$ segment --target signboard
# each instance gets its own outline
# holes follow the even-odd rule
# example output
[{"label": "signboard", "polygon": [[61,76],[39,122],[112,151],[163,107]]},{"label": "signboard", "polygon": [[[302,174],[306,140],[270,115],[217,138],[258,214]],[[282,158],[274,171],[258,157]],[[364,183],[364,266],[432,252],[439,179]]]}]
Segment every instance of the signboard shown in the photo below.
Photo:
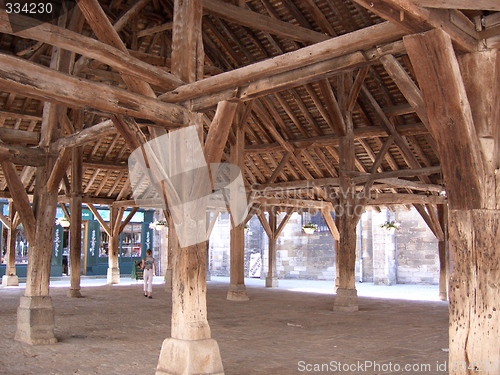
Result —
[{"label": "signboard", "polygon": [[100,243],[100,224],[96,221],[88,221],[87,226],[87,244],[86,248],[87,252],[87,266],[97,265],[97,260],[99,255]]},{"label": "signboard", "polygon": [[63,227],[59,225],[55,225],[54,231],[53,248],[53,254],[51,262],[52,267],[53,266],[61,266],[62,264],[63,243],[63,239],[64,231]]}]

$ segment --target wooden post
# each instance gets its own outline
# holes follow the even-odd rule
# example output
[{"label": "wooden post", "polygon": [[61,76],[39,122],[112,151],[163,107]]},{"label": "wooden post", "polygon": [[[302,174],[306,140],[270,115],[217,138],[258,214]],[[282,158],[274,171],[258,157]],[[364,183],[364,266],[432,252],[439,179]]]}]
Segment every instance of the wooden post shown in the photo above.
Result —
[{"label": "wooden post", "polygon": [[499,160],[498,147],[499,142],[498,121],[500,117],[500,58],[498,50],[490,50],[462,55],[459,60],[455,55],[450,37],[443,30],[438,29],[421,34],[405,37],[404,42],[424,98],[431,132],[437,142],[449,204],[448,225],[451,265],[449,280],[450,321],[449,336],[449,364],[456,364],[453,374],[472,374],[478,371],[491,375],[498,374],[500,362],[500,287],[499,283],[500,255],[496,247],[500,233],[500,213],[497,193]]},{"label": "wooden post", "polygon": [[277,226],[276,214],[273,209],[268,210],[269,218],[269,224],[270,230],[268,250],[268,270],[266,278],[266,287],[278,287],[277,265],[276,262],[276,242],[277,238],[275,234]]},{"label": "wooden post", "polygon": [[356,224],[353,225],[352,218],[345,214],[339,216],[338,221],[340,236],[339,246],[336,249],[337,264],[336,293],[333,310],[336,311],[358,311],[357,292],[355,285],[355,272],[356,250]]},{"label": "wooden post", "polygon": [[82,207],[82,196],[81,192],[82,186],[82,159],[83,147],[76,147],[72,149],[72,175],[70,209],[70,259],[69,263],[70,267],[70,288],[68,292],[68,296],[77,298],[82,297],[80,292],[81,268],[81,243]]},{"label": "wooden post", "polygon": [[[231,225],[230,238],[230,282],[227,299],[235,301],[244,301],[249,300],[244,282],[244,260],[245,242],[244,223],[236,226]],[[244,123],[241,122],[241,111],[244,107],[240,107],[235,118],[234,129],[235,127],[235,143],[230,146],[230,159],[231,163],[237,166],[244,171]]]},{"label": "wooden post", "polygon": [[[358,311],[357,292],[355,286],[356,236],[357,221],[361,215],[357,211],[358,200],[356,196],[355,185],[347,173],[354,170],[354,149],[354,139],[353,126],[351,114],[347,107],[347,95],[345,91],[339,97],[341,100],[345,125],[345,135],[340,137],[339,148],[340,191],[338,215],[338,227],[340,236],[339,245],[336,249],[337,275],[336,286],[337,287],[333,310],[336,311],[350,311]],[[342,91],[346,89],[345,88],[340,85]]]},{"label": "wooden post", "polygon": [[107,280],[107,284],[120,284],[119,256],[119,240],[121,219],[123,215],[123,210],[118,208],[114,206],[110,206],[110,220],[109,224],[110,228],[109,240],[108,249],[108,263]]},{"label": "wooden post", "polygon": [[439,298],[444,301],[448,300],[448,260],[449,262],[448,253],[448,233],[447,229],[448,225],[447,220],[448,220],[447,213],[447,206],[443,205],[437,205],[438,215],[439,221],[444,235],[442,240],[438,241],[438,247],[440,268],[439,287]]},{"label": "wooden post", "polygon": [[179,251],[179,244],[175,230],[174,226],[174,222],[171,214],[165,210],[165,215],[167,222],[169,230],[168,235],[167,258],[167,268],[165,274],[165,291],[172,291],[172,272],[173,256],[174,252]]},{"label": "wooden post", "polygon": [[7,239],[6,244],[7,248],[6,255],[5,259],[6,267],[5,275],[2,276],[2,286],[19,286],[19,281],[16,273],[15,260],[16,253],[15,255],[16,236],[18,221],[15,216],[16,211],[13,204],[12,200],[9,200],[9,218],[10,224],[7,228]]},{"label": "wooden post", "polygon": [[[164,340],[160,354],[156,374],[224,374],[218,343],[212,339],[207,317],[206,296],[206,261],[207,257],[206,234],[206,210],[202,212],[183,212],[183,233],[177,233],[178,238],[195,238],[199,241],[194,245],[177,249],[172,253],[172,306],[171,337]],[[172,73],[185,82],[193,82],[201,78],[203,73],[203,48],[201,23],[203,12],[203,2],[192,0],[174,0],[172,48]],[[222,154],[222,149],[210,155],[209,150],[215,144],[223,147],[228,134],[225,138],[219,137],[219,140],[211,141],[205,148],[205,156],[208,162],[219,162]],[[202,117],[198,114],[190,114],[190,125],[202,126]],[[185,162],[180,154],[180,163]],[[170,232],[176,231],[172,225]]]},{"label": "wooden post", "polygon": [[[35,191],[33,202],[33,206],[36,219],[35,239],[30,244],[28,259],[27,279],[25,293],[21,298],[17,314],[17,328],[15,336],[16,340],[35,345],[40,344],[52,344],[58,341],[54,335],[55,316],[49,291],[49,283],[51,259],[52,255],[55,216],[57,204],[57,191],[51,192],[47,191],[47,183],[55,161],[53,157],[48,157],[46,166],[38,167],[36,172]],[[46,109],[49,113],[53,111]],[[50,106],[46,103],[45,107]]]}]

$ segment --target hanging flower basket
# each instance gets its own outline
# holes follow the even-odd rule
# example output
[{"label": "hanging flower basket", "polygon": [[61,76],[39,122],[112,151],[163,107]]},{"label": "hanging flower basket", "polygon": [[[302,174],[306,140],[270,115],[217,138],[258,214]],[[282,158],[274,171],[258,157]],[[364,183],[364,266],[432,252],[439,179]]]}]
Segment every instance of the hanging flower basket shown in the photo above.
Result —
[{"label": "hanging flower basket", "polygon": [[167,224],[166,220],[159,220],[149,224],[149,228],[155,230],[161,230],[165,228],[167,228]]},{"label": "hanging flower basket", "polygon": [[307,234],[313,234],[318,228],[317,224],[309,223],[302,225],[302,227],[303,231]]},{"label": "hanging flower basket", "polygon": [[400,223],[395,221],[388,221],[381,225],[380,226],[380,227],[389,233],[393,233],[400,228]]},{"label": "hanging flower basket", "polygon": [[55,223],[57,224],[55,225],[59,225],[64,228],[68,228],[70,226],[70,222],[69,221],[66,217],[62,217],[62,218],[57,219]]}]

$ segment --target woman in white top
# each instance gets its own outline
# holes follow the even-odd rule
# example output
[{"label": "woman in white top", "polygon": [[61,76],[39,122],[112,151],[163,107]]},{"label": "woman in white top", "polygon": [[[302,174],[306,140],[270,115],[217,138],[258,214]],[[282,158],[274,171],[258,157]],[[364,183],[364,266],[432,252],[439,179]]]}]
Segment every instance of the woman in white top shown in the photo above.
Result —
[{"label": "woman in white top", "polygon": [[152,287],[153,277],[156,272],[156,267],[155,260],[152,256],[152,252],[149,248],[146,252],[146,257],[142,261],[141,269],[143,269],[144,291],[144,296],[147,297],[152,298]]}]

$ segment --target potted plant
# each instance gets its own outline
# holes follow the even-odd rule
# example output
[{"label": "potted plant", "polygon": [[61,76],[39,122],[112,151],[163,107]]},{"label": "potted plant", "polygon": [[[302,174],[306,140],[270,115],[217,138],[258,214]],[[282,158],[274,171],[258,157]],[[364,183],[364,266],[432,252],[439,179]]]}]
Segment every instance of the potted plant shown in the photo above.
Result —
[{"label": "potted plant", "polygon": [[310,222],[306,224],[303,224],[302,227],[303,231],[307,234],[312,234],[318,229],[318,225]]},{"label": "potted plant", "polygon": [[158,220],[154,222],[149,224],[149,228],[152,229],[157,230],[161,230],[167,227],[167,223],[166,220]]},{"label": "potted plant", "polygon": [[390,233],[394,233],[395,231],[396,230],[400,228],[400,223],[395,221],[386,221],[384,224],[380,225],[381,228]]}]

